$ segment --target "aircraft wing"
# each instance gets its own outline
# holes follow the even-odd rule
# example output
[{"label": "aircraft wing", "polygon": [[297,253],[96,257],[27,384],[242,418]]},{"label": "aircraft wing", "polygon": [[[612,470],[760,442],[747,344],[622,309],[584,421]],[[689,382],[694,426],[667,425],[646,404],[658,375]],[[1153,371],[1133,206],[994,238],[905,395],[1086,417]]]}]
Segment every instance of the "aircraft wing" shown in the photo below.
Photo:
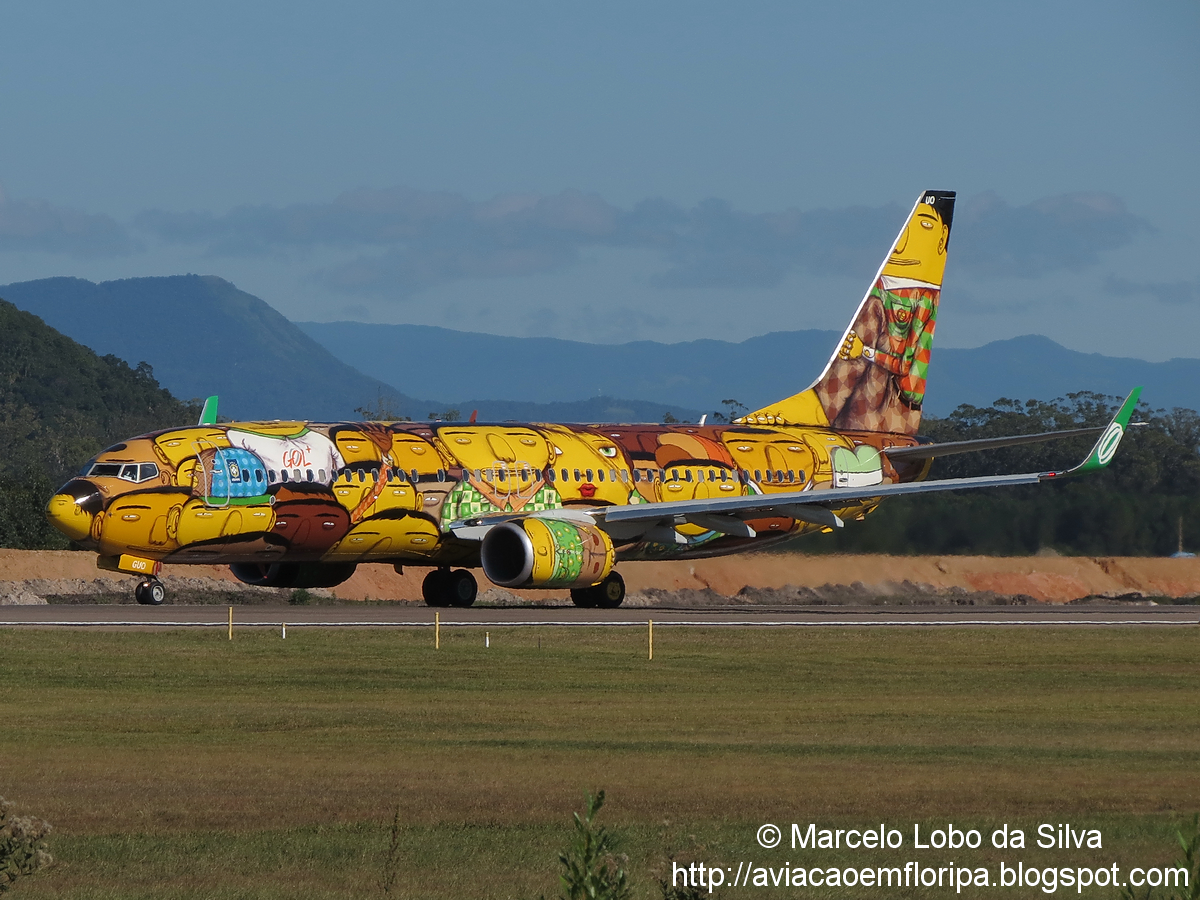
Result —
[{"label": "aircraft wing", "polygon": [[[782,516],[832,528],[842,527],[844,523],[832,510],[872,503],[890,497],[940,491],[965,490],[1038,483],[1100,470],[1110,463],[1127,428],[1141,391],[1140,386],[1130,393],[1110,423],[1104,429],[1080,429],[1077,433],[1103,432],[1084,461],[1069,469],[1030,473],[926,481],[847,488],[823,488],[804,491],[580,509],[543,511],[532,515],[553,518],[567,512],[573,517],[587,517],[617,540],[647,539],[669,543],[679,540],[674,526],[687,523],[726,534],[752,537],[756,534],[746,520]],[[484,517],[453,523],[450,531],[462,539],[481,539],[491,525],[521,517],[519,513]]]},{"label": "aircraft wing", "polygon": [[1105,426],[1023,435],[950,442],[921,444],[913,446],[902,446],[883,448],[880,452],[893,461],[927,459],[969,452],[973,452],[1075,437],[1097,435],[1105,431]]}]

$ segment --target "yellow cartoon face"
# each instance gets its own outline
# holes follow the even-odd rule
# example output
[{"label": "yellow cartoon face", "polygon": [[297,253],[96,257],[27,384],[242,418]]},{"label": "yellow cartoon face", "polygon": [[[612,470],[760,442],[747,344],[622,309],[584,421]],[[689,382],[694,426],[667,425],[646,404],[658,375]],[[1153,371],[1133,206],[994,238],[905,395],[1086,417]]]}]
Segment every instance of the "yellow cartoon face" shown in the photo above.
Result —
[{"label": "yellow cartoon face", "polygon": [[394,466],[401,469],[410,476],[414,470],[419,475],[431,475],[445,468],[445,464],[436,447],[422,436],[408,432],[395,432],[392,438],[391,459]]},{"label": "yellow cartoon face", "polygon": [[626,504],[633,486],[628,462],[613,443],[601,435],[575,431],[564,426],[549,426],[546,431],[554,446],[554,459],[550,464],[555,470],[555,486],[563,503],[586,502],[617,504]]},{"label": "yellow cartoon face", "polygon": [[934,207],[921,202],[916,208],[882,270],[882,274],[914,280],[940,286],[943,278],[949,234],[949,228]]},{"label": "yellow cartoon face", "polygon": [[346,465],[351,465],[355,463],[379,463],[381,458],[380,449],[370,437],[361,431],[354,429],[342,429],[337,432],[335,438],[335,444]]},{"label": "yellow cartoon face", "polygon": [[799,436],[781,432],[740,432],[731,430],[724,433],[723,440],[739,468],[750,473],[750,479],[765,490],[801,490],[812,480],[816,466],[816,458],[809,444]]},{"label": "yellow cartoon face", "polygon": [[531,468],[543,469],[549,458],[549,449],[544,438],[531,429],[519,427],[491,426],[464,426],[438,429],[437,437],[447,452],[466,469],[486,468],[515,463],[527,463]]}]

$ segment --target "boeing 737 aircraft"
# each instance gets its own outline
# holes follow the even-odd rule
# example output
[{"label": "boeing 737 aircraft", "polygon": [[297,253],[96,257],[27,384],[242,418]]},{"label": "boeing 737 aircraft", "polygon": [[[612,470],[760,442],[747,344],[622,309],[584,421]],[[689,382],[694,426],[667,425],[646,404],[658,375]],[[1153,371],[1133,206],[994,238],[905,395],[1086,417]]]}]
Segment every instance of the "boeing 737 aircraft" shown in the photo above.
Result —
[{"label": "boeing 737 aircraft", "polygon": [[[917,437],[953,217],[954,192],[922,192],[827,364],[812,386],[727,424],[631,425],[270,421],[218,424],[214,397],[196,426],[145,434],[114,445],[93,459],[49,501],[48,517],[70,539],[98,553],[100,568],[143,576],[135,591],[139,603],[161,604],[166,593],[158,577],[162,564],[228,564],[236,577],[250,584],[283,587],[330,587],[345,581],[362,562],[430,568],[422,592],[431,606],[471,606],[477,594],[476,567],[496,586],[568,590],[581,607],[617,607],[625,596],[624,582],[614,567],[622,561],[706,557],[765,547],[801,533],[832,530],[868,514],[885,498],[905,494],[1026,484],[1094,471],[1110,463],[1141,392],[1134,389],[1108,427],[933,445]],[[925,480],[935,456],[1101,432],[1088,458],[1069,470],[950,480]]]}]

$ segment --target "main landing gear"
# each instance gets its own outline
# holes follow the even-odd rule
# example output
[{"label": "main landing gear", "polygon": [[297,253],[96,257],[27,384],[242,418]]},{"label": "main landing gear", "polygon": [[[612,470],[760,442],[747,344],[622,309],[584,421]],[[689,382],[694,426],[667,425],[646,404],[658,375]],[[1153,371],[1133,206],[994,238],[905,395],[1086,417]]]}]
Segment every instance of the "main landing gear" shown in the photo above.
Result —
[{"label": "main landing gear", "polygon": [[574,604],[581,608],[603,608],[608,609],[620,607],[625,597],[626,589],[622,576],[613,570],[600,584],[590,587],[571,590],[571,597]]},{"label": "main landing gear", "polygon": [[422,588],[423,597],[427,605],[433,607],[455,607],[464,608],[472,606],[476,599],[478,588],[476,580],[471,571],[463,569],[451,571],[448,567],[431,570],[423,581]]},{"label": "main landing gear", "polygon": [[150,578],[139,583],[135,589],[135,598],[138,604],[145,605],[160,605],[164,602],[166,595],[165,586],[156,578]]}]

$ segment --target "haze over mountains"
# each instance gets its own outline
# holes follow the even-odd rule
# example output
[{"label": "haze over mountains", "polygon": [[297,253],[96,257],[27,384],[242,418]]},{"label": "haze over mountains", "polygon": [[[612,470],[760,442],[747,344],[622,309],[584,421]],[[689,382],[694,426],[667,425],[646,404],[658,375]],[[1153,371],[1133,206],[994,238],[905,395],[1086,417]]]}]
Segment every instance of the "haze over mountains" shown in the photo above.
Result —
[{"label": "haze over mountains", "polygon": [[[75,278],[55,278],[0,286],[0,296],[101,354],[112,353],[135,365],[146,360],[160,383],[182,399],[220,394],[222,414],[233,418],[356,418],[355,408],[380,408],[417,419],[453,408],[465,415],[478,408],[481,420],[660,421],[665,412],[692,421],[702,413],[723,410],[720,401],[734,398],[752,409],[803,388],[817,375],[841,334],[825,331],[776,332],[736,343],[711,340],[672,344],[649,342],[602,345],[547,338],[510,338],[426,326],[290,322],[264,302],[217,277],[189,275],[95,283]],[[1030,335],[970,349],[935,348],[925,409],[942,416],[964,402],[985,407],[1000,397],[1050,399],[1083,389],[1123,396],[1135,383],[1145,385],[1144,398],[1152,407],[1200,407],[1200,359],[1178,359],[1160,363],[1074,352],[1043,336]]]}]

